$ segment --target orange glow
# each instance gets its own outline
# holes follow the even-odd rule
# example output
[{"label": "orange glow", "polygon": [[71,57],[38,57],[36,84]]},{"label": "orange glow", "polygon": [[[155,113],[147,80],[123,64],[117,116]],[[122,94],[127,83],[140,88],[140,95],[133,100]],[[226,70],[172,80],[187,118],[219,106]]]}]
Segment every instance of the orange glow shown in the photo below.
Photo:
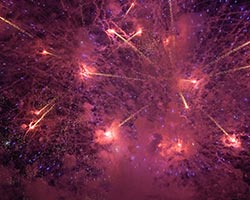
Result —
[{"label": "orange glow", "polygon": [[163,41],[164,46],[168,46],[170,43],[170,38],[169,37],[167,38]]},{"label": "orange glow", "polygon": [[160,148],[164,146],[162,145],[164,144],[160,143],[157,145],[159,149]]},{"label": "orange glow", "polygon": [[97,143],[105,145],[103,144],[109,144],[114,142],[117,141],[118,137],[118,128],[117,124],[113,123],[111,126],[111,127],[104,131],[105,130],[97,130],[95,134],[95,139]]},{"label": "orange glow", "polygon": [[82,64],[81,65],[81,75],[82,75],[87,78],[90,78],[93,73],[95,73],[94,69],[87,66],[88,65]]},{"label": "orange glow", "polygon": [[182,140],[181,139],[177,139],[177,141],[169,141],[169,142],[165,140],[165,141],[162,142],[157,145],[158,146],[160,155],[164,157],[170,155],[178,153],[183,153],[184,151],[187,152],[187,145],[184,146],[184,144]]},{"label": "orange glow", "polygon": [[222,137],[222,141],[225,146],[229,147],[240,148],[241,146],[241,142],[234,133],[233,135],[225,135]]},{"label": "orange glow", "polygon": [[113,132],[109,130],[110,131],[106,131],[104,134],[107,138],[112,139],[114,138],[114,133]]},{"label": "orange glow", "polygon": [[184,149],[183,148],[182,140],[178,139],[176,146],[175,144],[175,149],[176,151],[180,152]]},{"label": "orange glow", "polygon": [[113,142],[117,137],[117,135],[115,131],[111,129],[111,130],[104,131],[100,130],[96,131],[96,141],[100,144],[108,144]]},{"label": "orange glow", "polygon": [[47,55],[50,54],[48,51],[44,50],[40,53],[43,55]]},{"label": "orange glow", "polygon": [[167,47],[171,44],[173,44],[175,40],[175,36],[174,35],[170,35],[165,39],[163,40],[163,44],[166,48]]},{"label": "orange glow", "polygon": [[22,124],[21,127],[22,129],[26,129],[27,127],[27,125],[26,124]]}]

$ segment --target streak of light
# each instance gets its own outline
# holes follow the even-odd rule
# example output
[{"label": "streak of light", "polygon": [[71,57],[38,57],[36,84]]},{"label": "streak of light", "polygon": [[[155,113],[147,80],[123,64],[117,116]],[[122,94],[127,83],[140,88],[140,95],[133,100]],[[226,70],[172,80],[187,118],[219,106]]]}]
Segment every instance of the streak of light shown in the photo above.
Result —
[{"label": "streak of light", "polygon": [[232,72],[243,70],[248,69],[250,68],[250,65],[248,65],[246,66],[240,67],[228,70],[216,73],[217,74],[215,74],[211,76],[216,76],[222,74],[226,74]]},{"label": "streak of light", "polygon": [[134,113],[132,114],[120,123],[119,126],[120,128],[122,126],[137,115],[142,111],[148,107],[150,105],[147,105],[143,107]]},{"label": "streak of light", "polygon": [[216,63],[221,60],[233,53],[236,52],[241,49],[249,45],[250,43],[250,41],[249,41],[247,42],[246,42],[243,44],[233,49],[221,56],[216,59],[208,64],[207,65],[207,66],[211,66],[211,65]]},{"label": "streak of light", "polygon": [[137,32],[127,39],[127,41],[129,41],[133,39],[134,37],[139,36],[142,34],[142,29],[140,28]]},{"label": "streak of light", "polygon": [[241,143],[239,139],[238,140],[235,134],[231,135],[229,135],[229,133],[216,121],[213,117],[208,114],[207,115],[214,124],[223,132],[225,136],[222,139],[224,145],[229,147],[233,147],[237,148],[241,146]]},{"label": "streak of light", "polygon": [[125,17],[135,5],[134,1],[132,4],[131,2],[131,4],[127,11],[126,10]]},{"label": "streak of light", "polygon": [[6,19],[0,16],[0,20],[1,20],[8,24],[14,28],[27,35],[31,38],[33,38],[33,36],[29,33],[17,25]]},{"label": "streak of light", "polygon": [[183,92],[179,92],[179,94],[181,98],[184,105],[185,109],[189,109],[189,107],[185,98],[182,93]]},{"label": "streak of light", "polygon": [[[169,33],[173,36],[170,36],[172,43],[172,47],[174,48],[169,48],[169,56],[170,62],[172,69],[174,66],[174,59],[176,43],[175,38],[175,34],[176,30],[175,32],[174,22],[173,9],[172,0],[168,0],[169,5],[170,21],[171,32]],[[167,45],[169,44],[169,42],[168,40],[167,44],[164,45]]]},{"label": "streak of light", "polygon": [[214,121],[214,123],[226,136],[230,136],[229,135],[226,131],[214,118],[208,114],[207,115],[210,119],[213,123]]},{"label": "streak of light", "polygon": [[181,79],[182,82],[187,82],[195,84],[197,83],[197,80],[193,79]]},{"label": "streak of light", "polygon": [[29,127],[25,134],[25,136],[29,133],[27,132],[31,132],[30,131],[35,129],[36,127],[41,121],[53,108],[55,104],[53,104],[45,113],[44,111],[44,115],[43,113],[40,118],[38,120],[30,122]]},{"label": "streak of light", "polygon": [[47,104],[39,110],[37,110],[31,113],[33,113],[36,115],[39,115],[50,105],[54,102],[54,98],[52,101]]},{"label": "streak of light", "polygon": [[119,38],[126,43],[128,43],[128,41],[118,33],[113,29],[108,29],[106,32],[109,34],[114,34]]},{"label": "streak of light", "polygon": [[93,72],[91,72],[91,71],[87,69],[87,67],[83,65],[83,73],[82,71],[83,76],[87,77],[94,76],[99,76],[113,78],[117,78],[129,80],[144,81],[145,81],[144,79],[136,78],[129,77],[116,75],[103,73]]},{"label": "streak of light", "polygon": [[115,75],[111,74],[99,73],[94,73],[90,72],[89,75],[98,76],[108,77],[113,78],[117,78],[130,80],[143,81],[145,80],[138,78],[134,78],[123,76]]},{"label": "streak of light", "polygon": [[[174,22],[173,11],[172,4],[172,0],[167,1],[169,2],[169,6],[170,16],[170,21],[172,30],[172,34],[176,33],[175,32]],[[173,37],[173,46],[175,49],[175,37]]]},{"label": "streak of light", "polygon": [[107,32],[107,34],[113,34],[115,35],[127,44],[138,53],[150,63],[152,63],[152,61],[146,56],[137,48],[130,42],[123,37],[113,29],[109,29],[105,32]]},{"label": "streak of light", "polygon": [[55,56],[53,57],[58,57],[59,58],[59,56],[57,56],[57,55],[50,52],[46,50],[43,50],[41,53],[41,54],[47,56],[45,55]]}]

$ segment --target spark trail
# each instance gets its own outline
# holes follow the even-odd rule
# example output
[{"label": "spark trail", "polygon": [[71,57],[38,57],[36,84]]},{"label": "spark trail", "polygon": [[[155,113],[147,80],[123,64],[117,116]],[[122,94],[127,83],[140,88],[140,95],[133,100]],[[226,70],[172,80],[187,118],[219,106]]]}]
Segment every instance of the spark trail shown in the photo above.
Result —
[{"label": "spark trail", "polygon": [[231,54],[238,51],[243,48],[249,45],[250,43],[250,41],[246,42],[243,44],[231,50],[223,55],[219,57],[213,61],[206,65],[206,67],[210,66],[216,63],[225,58]]},{"label": "spark trail", "polygon": [[36,127],[41,121],[53,108],[55,104],[53,104],[47,111],[43,113],[39,119],[35,121],[32,121],[29,125],[29,127],[24,136],[25,138],[27,135],[30,131],[35,129]]},{"label": "spark trail", "polygon": [[119,126],[120,128],[122,126],[137,115],[142,111],[148,107],[150,105],[147,105],[143,107],[134,113],[132,114],[127,118],[120,123]]},{"label": "spark trail", "polygon": [[214,121],[214,123],[226,136],[230,136],[229,135],[226,131],[214,118],[208,114],[207,115],[210,119],[213,123]]},{"label": "spark trail", "polygon": [[179,92],[179,94],[181,98],[184,105],[185,109],[189,109],[189,107],[185,98],[182,93],[183,92]]},{"label": "spark trail", "polygon": [[29,33],[17,25],[6,19],[0,16],[0,20],[1,20],[6,23],[13,27],[14,28],[27,35],[31,38],[33,38],[33,36]]}]

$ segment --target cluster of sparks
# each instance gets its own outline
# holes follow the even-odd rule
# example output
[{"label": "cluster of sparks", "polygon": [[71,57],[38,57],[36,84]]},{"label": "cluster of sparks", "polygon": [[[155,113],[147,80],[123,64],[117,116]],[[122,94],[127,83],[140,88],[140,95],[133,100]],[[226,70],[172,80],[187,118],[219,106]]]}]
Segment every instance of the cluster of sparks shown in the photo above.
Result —
[{"label": "cluster of sparks", "polygon": [[[179,75],[173,76],[174,94],[177,99],[177,104],[182,113],[186,113],[185,118],[189,117],[191,112],[199,112],[202,116],[210,121],[217,130],[221,133],[220,140],[223,145],[236,151],[243,148],[242,146],[241,133],[226,131],[227,127],[222,126],[211,113],[212,111],[197,107],[193,102],[195,99],[195,91],[202,91],[205,85],[208,81],[221,75],[229,75],[233,76],[234,72],[242,71],[246,72],[250,69],[250,65],[236,67],[222,71],[212,73],[208,76],[204,74],[193,75],[188,78],[184,78]],[[133,123],[138,118],[146,113],[148,109],[152,108],[155,102],[152,101],[145,105],[141,104],[139,109],[128,113],[125,118],[122,117],[115,119],[101,128],[97,127],[94,131],[94,137],[93,141],[101,146],[110,145],[116,146],[121,145],[124,138],[122,134],[126,129],[126,125]],[[120,73],[104,73],[97,67],[79,59],[75,63],[79,68],[78,72],[81,81],[85,83],[95,84],[92,80],[118,79],[140,85],[140,84],[151,82],[161,85],[160,80],[168,80],[168,77],[160,77],[143,72],[142,76],[126,76]],[[130,49],[141,59],[148,65],[155,65],[155,60],[150,57],[137,45],[136,41],[143,37],[148,30],[141,24],[137,26],[138,28],[131,33],[127,33],[120,27],[113,22],[108,24],[107,28],[103,30],[110,41],[119,46],[125,46]],[[164,158],[174,155],[177,156],[181,155],[186,156],[196,144],[194,141],[191,142],[177,134],[174,138],[164,136],[156,145],[160,155]],[[39,109],[35,110],[28,110],[27,112],[33,115],[28,123],[19,124],[24,131],[24,138],[27,139],[35,134],[39,134],[39,129],[40,125],[46,123],[46,117],[57,108],[57,97],[49,101]],[[169,65],[174,69],[177,62],[175,57],[178,40],[176,32],[173,1],[168,0],[169,12],[169,22],[170,26],[169,35],[162,38],[162,45],[165,49],[169,58]],[[245,48],[250,46],[250,41],[242,41],[240,45],[234,47],[230,50],[226,52],[221,52],[219,56],[209,63],[204,65],[204,68],[214,65]],[[3,17],[0,12],[0,18],[1,22],[6,24],[27,36],[30,40],[34,40],[35,36],[22,28],[16,22]],[[41,56],[43,56],[49,60],[64,60],[63,56],[46,49],[39,51]],[[133,0],[128,6],[121,19],[122,20],[130,17],[130,14],[141,5]],[[168,112],[165,106],[165,112]],[[156,90],[156,93],[161,92]]]}]

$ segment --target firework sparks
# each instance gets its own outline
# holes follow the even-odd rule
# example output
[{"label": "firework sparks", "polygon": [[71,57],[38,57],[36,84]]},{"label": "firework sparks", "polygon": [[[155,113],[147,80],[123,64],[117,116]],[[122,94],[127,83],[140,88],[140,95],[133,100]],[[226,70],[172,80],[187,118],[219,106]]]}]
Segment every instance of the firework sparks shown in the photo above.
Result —
[{"label": "firework sparks", "polygon": [[[172,0],[168,0],[169,5],[170,19],[170,20],[172,31],[171,31],[173,35],[174,35],[176,31],[175,32],[174,20],[173,9]],[[173,37],[173,45],[174,49],[176,44],[175,43],[175,37]]]},{"label": "firework sparks", "polygon": [[234,134],[232,135],[231,135],[216,121],[212,116],[208,115],[208,116],[213,123],[214,121],[214,123],[224,134],[224,136],[222,138],[223,144],[226,146],[231,146],[237,148],[241,146],[241,143]]},{"label": "firework sparks", "polygon": [[34,113],[36,115],[41,115],[39,114],[43,113],[44,109],[45,111],[47,107],[48,108],[51,104],[52,106],[52,104],[55,100],[54,98],[52,101],[47,104],[39,110],[32,111],[31,113]]},{"label": "firework sparks", "polygon": [[[35,1],[20,0],[16,1],[1,1],[0,6],[1,51],[0,62],[0,107],[1,153],[0,174],[8,174],[2,181],[3,186],[9,185],[8,180],[17,180],[16,187],[8,187],[6,192],[0,190],[0,195],[8,199],[20,198],[25,199],[69,199],[124,199],[248,199],[249,166],[249,111],[248,72],[250,68],[248,51],[250,46],[248,30],[249,24],[249,4],[233,1],[187,1],[159,0],[151,1],[85,0]],[[218,122],[226,122],[225,130]],[[203,110],[210,110],[208,117]],[[228,73],[228,76],[215,76]],[[45,192],[53,190],[51,195]],[[72,188],[80,192],[72,192]],[[44,103],[45,98],[50,100]]]},{"label": "firework sparks", "polygon": [[235,134],[231,135],[222,137],[222,141],[225,146],[229,147],[240,148],[241,146],[241,142],[237,137]]},{"label": "firework sparks", "polygon": [[250,41],[248,41],[243,44],[229,51],[223,55],[219,57],[213,61],[208,64],[207,66],[210,66],[229,56],[230,54],[234,53],[247,46],[250,44]]},{"label": "firework sparks", "polygon": [[[152,63],[152,61],[146,56],[128,40],[123,37],[113,29],[109,29],[106,31],[107,33],[112,35],[113,34],[117,36],[119,38],[124,42],[129,45],[132,49],[140,55],[146,60],[150,63]],[[139,30],[137,35],[141,34],[142,32],[141,28],[140,30]],[[131,37],[130,41],[132,39]]]},{"label": "firework sparks", "polygon": [[250,68],[250,65],[245,66],[241,67],[240,67],[228,70],[216,73],[217,74],[215,74],[211,76],[216,76],[221,74],[225,74],[238,71],[245,70]]},{"label": "firework sparks", "polygon": [[123,76],[116,75],[103,73],[93,72],[91,72],[89,68],[85,65],[82,65],[82,70],[81,74],[85,77],[89,77],[88,78],[92,76],[98,76],[112,78],[116,78],[129,80],[142,81],[146,81],[143,79],[139,78],[135,78]]},{"label": "firework sparks", "polygon": [[183,145],[182,140],[178,139],[177,141],[176,148],[175,147],[176,151],[181,152],[183,149]]},{"label": "firework sparks", "polygon": [[28,129],[25,134],[25,138],[29,132],[35,129],[37,125],[42,121],[40,120],[43,120],[46,115],[52,110],[55,104],[54,104],[45,112],[44,112],[38,120],[30,122]]},{"label": "firework sparks", "polygon": [[59,56],[48,51],[44,49],[41,53],[41,54],[45,56],[48,55],[52,56],[60,58],[59,57]]},{"label": "firework sparks", "polygon": [[209,114],[208,116],[213,123],[227,136],[229,136],[229,135],[223,127],[211,116]]},{"label": "firework sparks", "polygon": [[128,14],[135,5],[135,3],[133,1],[130,6],[127,11],[126,10],[125,16],[128,15]]},{"label": "firework sparks", "polygon": [[139,36],[142,34],[142,29],[139,29],[137,32],[127,39],[127,41],[129,41],[133,39],[134,37]]},{"label": "firework sparks", "polygon": [[179,92],[179,94],[184,105],[185,109],[189,109],[189,107],[185,98],[183,94],[181,93],[183,92]]},{"label": "firework sparks", "polygon": [[141,112],[148,107],[150,106],[148,105],[147,105],[143,107],[134,113],[132,114],[120,123],[119,126],[120,128],[122,126],[137,115]]},{"label": "firework sparks", "polygon": [[29,33],[17,25],[6,19],[0,16],[0,20],[1,20],[6,23],[13,27],[14,28],[27,35],[31,38],[33,38],[33,36]]}]

